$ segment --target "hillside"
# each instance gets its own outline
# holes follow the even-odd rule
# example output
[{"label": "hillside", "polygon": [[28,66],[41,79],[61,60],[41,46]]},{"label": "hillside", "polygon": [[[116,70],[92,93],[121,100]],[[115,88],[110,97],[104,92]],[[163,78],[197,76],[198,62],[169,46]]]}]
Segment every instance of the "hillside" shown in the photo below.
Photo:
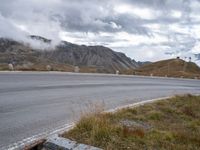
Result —
[{"label": "hillside", "polygon": [[165,60],[152,63],[148,64],[145,65],[139,68],[134,70],[134,73],[138,75],[149,75],[160,76],[177,77],[195,78],[197,77],[200,78],[200,69],[195,63],[191,62],[187,62],[181,59],[168,59],[170,60]]},{"label": "hillside", "polygon": [[62,42],[61,44],[57,46],[55,51],[50,51],[45,53],[45,57],[49,58],[56,62],[80,66],[94,67],[99,69],[103,69],[106,71],[110,72],[115,72],[115,70],[124,70],[137,67],[137,64],[132,62],[132,60],[122,53],[116,52],[106,47],[100,46],[92,46],[78,45],[66,42]]},{"label": "hillside", "polygon": [[[45,49],[35,49],[24,43],[15,41],[10,39],[0,38],[0,70],[8,70],[8,63],[13,63],[16,70],[46,70],[46,65],[51,65],[52,70],[67,71],[73,71],[75,65],[81,67],[81,72],[102,72],[113,73],[117,70],[121,71],[124,70],[133,69],[137,67],[138,65],[124,54],[122,53],[116,52],[106,47],[100,46],[92,46],[78,45],[63,41],[52,49],[51,50]],[[41,37],[33,35],[29,37],[34,41],[38,41],[43,42],[46,44],[50,44],[51,40]]]},{"label": "hillside", "polygon": [[145,62],[139,61],[137,63],[139,67],[141,67],[148,64],[152,63],[153,62],[147,61],[143,61]]}]

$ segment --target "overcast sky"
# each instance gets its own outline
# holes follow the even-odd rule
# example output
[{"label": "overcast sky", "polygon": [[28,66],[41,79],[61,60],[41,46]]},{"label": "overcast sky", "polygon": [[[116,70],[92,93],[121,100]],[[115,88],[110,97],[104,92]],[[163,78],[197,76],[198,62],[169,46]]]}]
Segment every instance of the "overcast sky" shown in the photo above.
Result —
[{"label": "overcast sky", "polygon": [[183,57],[188,56],[192,56],[194,61],[193,53],[194,54],[200,53],[200,0],[0,0],[0,36],[23,40],[27,34],[33,34],[43,36],[52,39],[57,42],[60,40],[64,40],[78,44],[95,45],[104,45],[118,51],[124,52],[128,56],[134,59],[142,61],[154,61],[179,56]]}]

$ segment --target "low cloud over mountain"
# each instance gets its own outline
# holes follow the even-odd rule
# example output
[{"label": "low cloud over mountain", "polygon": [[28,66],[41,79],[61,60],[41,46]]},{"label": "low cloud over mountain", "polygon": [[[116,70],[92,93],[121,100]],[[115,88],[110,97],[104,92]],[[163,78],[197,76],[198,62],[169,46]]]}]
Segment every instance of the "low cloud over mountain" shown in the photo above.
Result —
[{"label": "low cloud over mountain", "polygon": [[[83,67],[87,69],[93,68],[93,72],[102,72],[115,73],[116,70],[123,71],[133,69],[139,66],[138,64],[130,58],[125,55],[124,53],[116,52],[106,47],[102,46],[92,46],[78,45],[63,41],[50,50],[48,49],[36,49],[32,48],[29,44],[25,43],[21,43],[13,40],[4,38],[0,38],[0,63],[3,67],[7,67],[9,63],[13,64],[15,68],[18,68],[18,70],[43,70],[48,65],[52,66],[54,70],[60,70],[64,67],[63,71],[72,71],[75,66]],[[47,45],[51,45],[51,40],[38,36],[31,36],[32,41],[37,41]],[[1,65],[0,68],[1,71]]]},{"label": "low cloud over mountain", "polygon": [[[53,40],[52,46],[56,45],[62,40],[80,44],[95,45],[103,45],[125,53],[130,57],[143,61],[152,61],[179,56],[186,57],[192,56],[195,60],[194,54],[200,53],[200,35],[198,34],[200,31],[200,0],[108,0],[83,0],[41,0],[43,1],[35,0],[1,0],[0,11],[0,36],[12,38],[30,43],[29,38],[27,41],[27,35],[33,34],[43,36]],[[31,43],[33,47],[38,44]]]}]

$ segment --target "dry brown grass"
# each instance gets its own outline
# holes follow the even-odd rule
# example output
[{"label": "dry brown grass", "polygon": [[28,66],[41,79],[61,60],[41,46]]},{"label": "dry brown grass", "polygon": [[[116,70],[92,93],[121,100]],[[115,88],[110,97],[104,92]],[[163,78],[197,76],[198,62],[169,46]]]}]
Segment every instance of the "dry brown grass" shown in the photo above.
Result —
[{"label": "dry brown grass", "polygon": [[150,76],[151,74],[155,76],[162,76],[175,77],[193,78],[200,78],[200,69],[195,63],[191,62],[186,62],[180,59],[168,59],[170,60],[166,60],[160,61],[142,66],[143,67],[134,70],[133,73],[133,74],[140,75],[145,75]]},{"label": "dry brown grass", "polygon": [[187,96],[177,96],[173,98],[144,105],[139,107],[133,108],[129,108],[121,110],[115,113],[100,113],[100,111],[96,111],[99,113],[90,113],[82,117],[77,124],[75,128],[63,134],[64,137],[72,139],[82,143],[93,145],[101,148],[109,150],[126,149],[154,149],[173,150],[171,149],[180,150],[195,150],[199,149],[200,145],[200,96],[185,95]]},{"label": "dry brown grass", "polygon": [[[186,62],[180,59],[172,59],[168,60],[165,60],[145,65],[137,69],[124,69],[126,70],[120,69],[115,69],[119,70],[119,74],[134,75],[138,75],[151,76],[149,75],[158,76],[166,76],[171,77],[199,79],[200,79],[200,68],[195,64],[191,62]],[[26,71],[48,71],[46,67],[48,65],[52,67],[51,71],[59,71],[70,72],[74,72],[74,66],[65,64],[58,64],[49,62],[47,65],[47,63],[35,63],[30,66],[26,67],[25,68],[22,64],[20,65],[15,66],[15,70]],[[80,68],[80,72],[83,73],[111,73],[115,75],[116,71],[112,69],[107,68],[89,67],[85,66],[81,66]],[[8,70],[8,65],[6,64],[0,64],[0,70]]]},{"label": "dry brown grass", "polygon": [[0,70],[3,71],[9,70],[8,64],[0,64]]}]

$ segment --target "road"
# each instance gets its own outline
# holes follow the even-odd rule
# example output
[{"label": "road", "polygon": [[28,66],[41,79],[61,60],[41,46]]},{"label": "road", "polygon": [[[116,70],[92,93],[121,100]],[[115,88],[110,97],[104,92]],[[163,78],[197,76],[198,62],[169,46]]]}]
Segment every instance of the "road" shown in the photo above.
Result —
[{"label": "road", "polygon": [[51,130],[67,123],[69,123],[77,119],[80,114],[95,104],[104,104],[106,109],[110,109],[119,106],[141,101],[160,97],[171,96],[175,94],[192,93],[200,93],[200,80],[177,79],[161,78],[131,76],[127,76],[88,74],[60,73],[15,72],[2,72],[0,75],[0,149],[13,143],[34,135]]}]

